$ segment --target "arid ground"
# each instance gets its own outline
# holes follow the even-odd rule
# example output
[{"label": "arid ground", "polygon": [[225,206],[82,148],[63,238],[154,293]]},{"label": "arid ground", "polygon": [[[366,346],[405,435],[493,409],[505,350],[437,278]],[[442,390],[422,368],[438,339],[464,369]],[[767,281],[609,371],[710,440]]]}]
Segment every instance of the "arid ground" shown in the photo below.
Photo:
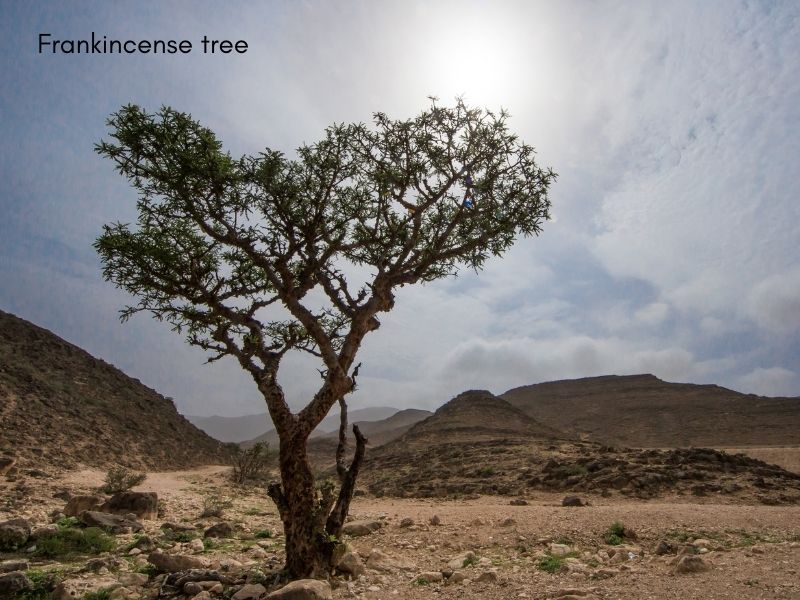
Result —
[{"label": "arid ground", "polygon": [[[800,506],[773,506],[724,503],[712,497],[665,497],[649,500],[585,495],[586,507],[562,507],[563,494],[540,492],[526,496],[527,505],[510,505],[510,497],[486,496],[468,500],[397,499],[357,496],[351,511],[354,521],[378,521],[382,526],[371,534],[347,538],[347,543],[361,559],[363,574],[353,579],[342,575],[334,579],[333,598],[437,598],[490,599],[522,598],[683,599],[800,599]],[[209,467],[188,471],[152,473],[137,490],[157,492],[162,507],[158,519],[143,521],[147,535],[167,553],[195,556],[235,580],[260,581],[269,589],[269,571],[282,566],[282,530],[273,505],[260,488],[235,488],[228,482],[227,467]],[[118,598],[153,598],[159,592],[158,577],[147,564],[148,553],[131,550],[141,534],[116,535],[117,548],[95,572],[81,572],[92,557],[74,556],[64,561],[30,559],[30,570],[58,570],[61,578],[127,582]],[[26,478],[15,482],[0,480],[0,495],[14,500],[0,509],[0,520],[23,516],[41,526],[51,522],[50,512],[64,508],[65,501],[52,495],[90,493],[103,482],[103,471],[81,469],[51,478]],[[205,528],[222,520],[234,525],[233,537],[201,542]],[[701,558],[701,572],[678,573],[675,565],[681,553]],[[625,532],[620,544],[608,544],[604,538],[613,523],[623,524]],[[226,505],[221,518],[199,518],[204,508],[215,502]],[[189,531],[175,537],[161,527],[166,521],[190,526]],[[150,576],[133,582],[125,573],[139,571]]]}]

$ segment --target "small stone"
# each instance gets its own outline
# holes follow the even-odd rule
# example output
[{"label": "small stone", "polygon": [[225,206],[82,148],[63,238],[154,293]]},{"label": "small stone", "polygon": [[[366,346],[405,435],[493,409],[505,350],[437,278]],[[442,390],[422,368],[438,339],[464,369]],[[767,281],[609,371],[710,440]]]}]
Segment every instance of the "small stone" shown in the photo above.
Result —
[{"label": "small stone", "polygon": [[475,581],[477,582],[490,583],[494,583],[498,581],[498,575],[493,571],[487,571],[479,575]]},{"label": "small stone", "polygon": [[709,570],[710,566],[699,556],[695,555],[683,555],[677,563],[675,567],[675,573],[682,574],[686,574],[703,572]]},{"label": "small stone", "polygon": [[204,551],[205,547],[202,540],[195,538],[187,543],[186,546],[192,553],[200,553]]},{"label": "small stone", "polygon": [[225,539],[234,537],[234,528],[230,523],[224,522],[220,522],[208,528],[204,533],[204,537],[209,538],[221,538]]},{"label": "small stone", "polygon": [[[204,590],[193,596],[191,600],[212,600],[212,592]],[[223,593],[222,592],[222,586],[220,586],[219,594]]]},{"label": "small stone", "polygon": [[381,521],[375,520],[363,520],[361,521],[353,521],[345,524],[342,529],[343,533],[352,537],[366,536],[381,528],[383,524]]},{"label": "small stone", "polygon": [[262,559],[267,558],[269,554],[262,547],[256,546],[248,551],[248,555],[254,559],[258,560]]},{"label": "small stone", "polygon": [[339,571],[354,578],[358,577],[365,574],[366,570],[365,566],[358,554],[352,551],[347,551],[341,558],[337,564],[336,567]]},{"label": "small stone", "polygon": [[410,517],[406,517],[401,520],[400,525],[401,528],[405,528],[413,526],[415,524],[413,519],[409,518]]},{"label": "small stone", "polygon": [[203,586],[196,582],[186,582],[183,587],[183,592],[188,595],[194,596],[204,591]]},{"label": "small stone", "polygon": [[656,548],[654,553],[659,556],[671,554],[675,554],[677,550],[674,544],[666,540],[660,540]]},{"label": "small stone", "polygon": [[246,584],[235,593],[231,598],[231,600],[257,600],[263,597],[266,593],[266,588],[260,584]]},{"label": "small stone", "polygon": [[441,520],[438,515],[433,515],[429,520],[429,524],[433,526],[438,526],[441,524]]},{"label": "small stone", "polygon": [[568,545],[555,543],[551,543],[549,546],[549,551],[551,555],[559,558],[564,557],[569,554],[572,550]]},{"label": "small stone", "polygon": [[64,515],[72,517],[76,517],[86,510],[95,510],[104,503],[104,497],[96,495],[78,495],[70,498],[63,510]]},{"label": "small stone", "polygon": [[506,518],[500,522],[498,524],[499,527],[510,527],[516,525],[516,520],[512,518],[508,517],[509,518]]},{"label": "small stone", "polygon": [[158,570],[169,573],[191,569],[201,569],[206,567],[206,562],[198,557],[186,555],[173,555],[160,552],[153,552],[148,556],[148,561],[155,566]]},{"label": "small stone", "polygon": [[428,572],[423,572],[419,574],[415,577],[413,581],[420,583],[434,583],[443,581],[444,578],[441,572],[437,571],[430,571]]},{"label": "small stone", "polygon": [[515,506],[525,506],[529,505],[528,501],[523,498],[515,498],[517,499],[512,499],[509,503],[510,505]]},{"label": "small stone", "polygon": [[293,581],[277,591],[270,593],[267,597],[268,600],[332,600],[332,594],[331,587],[327,582],[309,579],[303,579],[301,580]]},{"label": "small stone", "polygon": [[148,575],[141,573],[127,572],[123,573],[119,576],[119,580],[122,585],[126,587],[141,587],[147,584],[148,580]]},{"label": "small stone", "polygon": [[448,566],[451,570],[455,571],[466,567],[477,562],[475,553],[471,551],[468,551],[464,553],[454,557],[448,562]]},{"label": "small stone", "polygon": [[25,545],[29,538],[31,533],[31,524],[25,519],[18,518],[9,520],[0,523],[0,549],[5,551],[19,548]]},{"label": "small stone", "polygon": [[587,505],[580,497],[573,495],[567,495],[562,500],[562,507],[582,507]]},{"label": "small stone", "polygon": [[210,594],[220,595],[224,592],[224,587],[221,583],[217,582],[213,582],[215,584],[208,588],[208,592],[212,593]]},{"label": "small stone", "polygon": [[136,556],[142,553],[142,550],[138,548],[135,547],[130,550],[129,549],[128,555],[132,556]]}]

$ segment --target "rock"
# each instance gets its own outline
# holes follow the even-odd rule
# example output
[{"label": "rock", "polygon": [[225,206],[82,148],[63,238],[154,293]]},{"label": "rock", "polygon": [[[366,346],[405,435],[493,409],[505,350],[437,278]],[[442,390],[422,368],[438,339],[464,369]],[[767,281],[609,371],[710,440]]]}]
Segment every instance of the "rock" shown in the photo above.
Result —
[{"label": "rock", "polygon": [[62,512],[67,516],[74,517],[78,517],[83,511],[93,511],[102,505],[105,499],[104,497],[96,495],[78,495],[76,496],[72,496],[68,501]]},{"label": "rock", "polygon": [[594,600],[598,597],[592,592],[593,591],[575,588],[565,588],[555,592],[553,597],[559,600]]},{"label": "rock", "polygon": [[120,587],[115,589],[111,592],[109,596],[109,600],[139,600],[140,596],[139,591],[131,590],[125,587]]},{"label": "rock", "polygon": [[377,549],[373,549],[368,557],[366,561],[366,567],[369,569],[384,572],[390,572],[396,570],[398,567],[397,563],[386,554]]},{"label": "rock", "polygon": [[406,517],[401,520],[400,525],[401,528],[405,528],[413,526],[415,524],[413,519],[409,518],[410,517]]},{"label": "rock", "polygon": [[4,457],[0,457],[0,476],[7,475],[16,464],[16,459],[6,456],[2,456]]},{"label": "rock", "polygon": [[510,505],[515,506],[526,506],[530,504],[523,498],[518,498],[516,499],[512,499],[509,503]]},{"label": "rock", "polygon": [[265,596],[266,592],[266,588],[260,584],[246,584],[239,589],[231,598],[231,600],[257,600]]},{"label": "rock", "polygon": [[156,492],[144,492],[126,491],[115,494],[101,506],[100,511],[108,513],[126,515],[130,513],[135,514],[138,518],[146,520],[155,520],[158,516],[158,498]]},{"label": "rock", "polygon": [[330,585],[326,582],[312,579],[301,579],[290,583],[278,590],[269,594],[267,600],[332,600],[332,593]]},{"label": "rock", "polygon": [[438,526],[442,523],[438,515],[433,515],[429,520],[429,524],[433,526]]},{"label": "rock", "polygon": [[500,522],[498,524],[499,527],[510,527],[514,525],[517,523],[515,519],[509,517],[504,519]]},{"label": "rock", "polygon": [[205,547],[202,540],[196,538],[187,543],[186,546],[192,553],[199,553],[204,551]]},{"label": "rock", "polygon": [[441,572],[435,571],[431,571],[427,572],[423,572],[414,577],[413,581],[419,583],[425,582],[428,583],[434,583],[443,581],[443,576]]},{"label": "rock", "polygon": [[[192,600],[212,600],[213,598],[212,593],[209,589],[208,591],[204,590],[197,594],[192,597]],[[219,594],[222,594],[222,589],[220,589]],[[222,586],[219,587],[222,588]]]},{"label": "rock", "polygon": [[341,558],[336,565],[337,570],[349,576],[354,579],[366,573],[366,567],[358,554],[352,551],[347,551]]},{"label": "rock", "polygon": [[660,540],[654,552],[656,555],[663,556],[661,555],[675,554],[677,551],[676,545],[671,542],[666,540]]},{"label": "rock", "polygon": [[155,549],[156,545],[154,541],[148,535],[143,535],[134,542],[134,548],[143,551],[151,551]]},{"label": "rock", "polygon": [[101,557],[99,558],[95,558],[88,560],[86,564],[81,571],[86,572],[93,572],[97,573],[105,571],[106,573],[110,569],[117,569],[125,563],[121,560],[113,557]]},{"label": "rock", "polygon": [[454,557],[448,562],[448,566],[452,571],[456,571],[477,562],[477,558],[474,552],[468,551],[464,553]]},{"label": "rock", "polygon": [[204,533],[204,537],[209,538],[232,538],[234,535],[234,528],[230,523],[224,522],[220,522],[208,528]]},{"label": "rock", "polygon": [[248,551],[248,555],[252,558],[258,560],[264,559],[268,557],[269,553],[261,547],[257,546],[252,548]]},{"label": "rock", "polygon": [[8,560],[0,563],[0,574],[5,573],[9,573],[15,571],[25,571],[29,569],[29,564],[27,560]]},{"label": "rock", "polygon": [[122,586],[114,579],[107,577],[102,578],[82,579],[77,578],[62,580],[55,588],[52,595],[52,600],[74,600],[83,598],[88,594],[93,593],[97,593],[103,590],[113,590]]},{"label": "rock", "polygon": [[618,574],[620,570],[613,568],[600,568],[594,572],[591,576],[592,579],[607,579],[612,577]]},{"label": "rock", "polygon": [[342,529],[343,533],[352,537],[356,537],[368,535],[381,528],[383,524],[381,521],[373,520],[364,520],[360,521],[353,521],[345,524]]},{"label": "rock", "polygon": [[204,591],[203,587],[200,583],[196,582],[186,582],[183,587],[183,592],[187,595],[194,596]]},{"label": "rock", "polygon": [[126,572],[119,575],[119,580],[120,584],[126,587],[141,587],[147,584],[148,580],[148,576],[142,573]]},{"label": "rock", "polygon": [[549,551],[551,555],[559,558],[564,557],[569,554],[572,550],[568,545],[555,543],[551,543],[549,546]]},{"label": "rock", "polygon": [[198,557],[186,555],[172,555],[158,551],[151,553],[148,557],[148,561],[156,567],[160,571],[170,573],[192,569],[202,569],[206,567],[206,561]]},{"label": "rock", "polygon": [[700,556],[694,555],[683,555],[677,563],[675,567],[675,573],[680,574],[686,574],[703,572],[709,570],[710,567]]},{"label": "rock", "polygon": [[710,541],[706,539],[702,538],[698,539],[697,539],[692,542],[692,545],[697,548],[707,548],[711,546],[712,545]]},{"label": "rock", "polygon": [[53,537],[58,533],[59,529],[57,525],[45,525],[47,526],[38,527],[31,532],[30,539],[32,541],[36,541],[41,539]]},{"label": "rock", "polygon": [[462,582],[466,579],[466,575],[462,572],[454,572],[448,579],[449,584],[450,583],[458,583]]},{"label": "rock", "polygon": [[33,584],[23,572],[19,571],[13,571],[0,574],[0,598],[13,598],[19,592],[33,588]]},{"label": "rock", "polygon": [[567,495],[562,500],[562,507],[582,507],[587,505],[580,497],[573,495]]},{"label": "rock", "polygon": [[113,534],[124,534],[143,530],[143,525],[137,521],[119,515],[106,513],[95,511],[84,511],[79,517],[82,523],[90,527],[99,527]]},{"label": "rock", "polygon": [[7,550],[15,550],[25,545],[29,538],[31,533],[31,524],[25,519],[18,518],[0,522],[0,551]]},{"label": "rock", "polygon": [[485,571],[474,580],[477,582],[490,583],[494,583],[498,581],[498,575],[493,571]]}]

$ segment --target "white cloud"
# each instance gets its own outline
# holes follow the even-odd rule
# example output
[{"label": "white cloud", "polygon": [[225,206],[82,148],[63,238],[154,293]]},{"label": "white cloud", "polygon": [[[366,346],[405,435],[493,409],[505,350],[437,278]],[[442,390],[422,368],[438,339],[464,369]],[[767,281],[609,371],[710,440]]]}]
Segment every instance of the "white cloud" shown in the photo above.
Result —
[{"label": "white cloud", "polygon": [[800,267],[784,273],[771,276],[763,280],[755,286],[747,298],[746,309],[748,315],[756,321],[758,325],[771,333],[787,335],[800,331]]},{"label": "white cloud", "polygon": [[797,395],[798,387],[800,380],[797,373],[781,367],[763,368],[759,367],[738,378],[738,389],[745,392],[768,396],[792,396]]}]

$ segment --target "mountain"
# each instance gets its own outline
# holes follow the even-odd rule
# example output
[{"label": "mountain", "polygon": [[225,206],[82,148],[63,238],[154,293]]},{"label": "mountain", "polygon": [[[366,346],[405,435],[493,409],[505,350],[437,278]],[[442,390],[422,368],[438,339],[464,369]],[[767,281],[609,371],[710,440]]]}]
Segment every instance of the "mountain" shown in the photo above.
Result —
[{"label": "mountain", "polygon": [[65,468],[81,463],[104,468],[114,463],[142,469],[167,469],[228,462],[229,449],[195,427],[177,412],[173,402],[112,366],[48,331],[13,315],[0,311],[0,450],[17,457],[21,465],[36,466],[47,465]]},{"label": "mountain", "polygon": [[522,412],[542,423],[588,440],[637,447],[688,447],[693,446],[726,447],[800,445],[800,398],[770,398],[744,394],[714,385],[702,385],[665,382],[652,375],[628,376],[607,376],[549,382],[515,388],[499,396]]},{"label": "mountain", "polygon": [[[397,413],[399,409],[388,407],[371,407],[363,409],[348,410],[348,421],[351,423],[357,422],[376,421],[388,418]],[[322,421],[318,427],[311,434],[310,439],[323,436],[334,431],[338,436],[338,431],[340,419],[340,412],[337,405],[331,411]],[[267,442],[273,447],[277,447],[278,443],[278,435],[274,428],[254,438],[249,439],[243,438],[246,441],[241,441],[242,447],[247,448],[258,442]],[[271,422],[266,414],[261,418],[268,420],[266,422]]]},{"label": "mountain", "polygon": [[239,442],[257,437],[268,427],[271,421],[266,412],[262,413],[235,417],[214,415],[209,417],[190,415],[186,415],[187,419],[194,425],[212,437],[223,442]]},{"label": "mountain", "polygon": [[[384,419],[372,421],[366,420],[354,422],[348,426],[348,432],[351,431],[352,425],[358,425],[359,429],[368,439],[370,447],[377,447],[401,436],[414,425],[432,415],[430,411],[418,409],[404,409]],[[338,440],[338,427],[337,430],[327,433],[316,439],[333,439]]]}]

